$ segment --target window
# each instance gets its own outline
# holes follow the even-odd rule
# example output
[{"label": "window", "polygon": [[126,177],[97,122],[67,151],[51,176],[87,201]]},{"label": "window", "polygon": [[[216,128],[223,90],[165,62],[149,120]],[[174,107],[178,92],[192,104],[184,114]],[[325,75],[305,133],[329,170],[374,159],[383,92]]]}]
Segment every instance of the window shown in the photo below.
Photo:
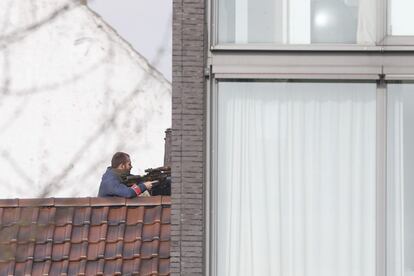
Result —
[{"label": "window", "polygon": [[388,33],[389,35],[398,36],[413,36],[414,34],[413,23],[414,25],[414,19],[412,15],[412,11],[414,10],[414,1],[408,0],[389,0],[388,18],[389,22]]},{"label": "window", "polygon": [[352,82],[260,82],[222,81],[218,83],[217,115],[217,211],[217,275],[290,275],[325,276],[340,275],[375,276],[376,254],[376,107],[376,83]]},{"label": "window", "polygon": [[218,43],[228,43],[237,44],[260,43],[287,44],[308,44],[329,43],[352,44],[375,44],[376,28],[376,0],[370,0],[259,0],[218,0]]}]

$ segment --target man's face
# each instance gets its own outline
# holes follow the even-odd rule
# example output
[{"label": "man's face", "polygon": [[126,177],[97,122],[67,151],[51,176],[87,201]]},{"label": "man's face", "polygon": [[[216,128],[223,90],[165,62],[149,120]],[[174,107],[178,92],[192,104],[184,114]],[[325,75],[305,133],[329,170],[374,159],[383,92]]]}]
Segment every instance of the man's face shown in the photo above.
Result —
[{"label": "man's face", "polygon": [[129,174],[130,174],[130,172],[132,168],[131,160],[129,159],[128,158],[127,162],[124,163],[120,165],[120,169],[122,173]]}]

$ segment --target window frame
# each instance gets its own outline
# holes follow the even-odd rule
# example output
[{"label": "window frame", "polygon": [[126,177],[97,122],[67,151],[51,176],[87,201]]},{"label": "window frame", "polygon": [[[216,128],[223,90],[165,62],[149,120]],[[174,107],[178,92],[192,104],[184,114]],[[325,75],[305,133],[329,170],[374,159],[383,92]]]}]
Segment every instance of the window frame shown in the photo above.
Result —
[{"label": "window frame", "polygon": [[[356,82],[361,81],[376,82],[376,160],[376,265],[376,276],[386,276],[386,219],[385,215],[386,205],[386,176],[385,172],[386,164],[386,107],[386,100],[387,98],[386,89],[383,81],[370,79],[352,79],[354,78],[342,79],[322,78],[319,76],[314,76],[310,75],[305,78],[301,75],[297,75],[296,78],[289,78],[290,80],[330,82]],[[217,152],[218,134],[218,88],[219,82],[230,80],[236,80],[232,77],[215,77],[211,79],[209,83],[208,104],[208,129],[207,133],[208,141],[207,146],[208,150],[208,166],[207,170],[208,180],[206,183],[207,191],[208,212],[207,229],[207,259],[208,275],[217,275],[217,223],[215,215],[219,210],[216,210],[217,202],[218,181],[217,174],[218,156]],[[247,76],[240,75],[238,80],[242,81],[255,79],[255,75],[250,75],[250,78],[244,78]],[[287,79],[281,79],[273,78],[268,81],[284,81]]]}]

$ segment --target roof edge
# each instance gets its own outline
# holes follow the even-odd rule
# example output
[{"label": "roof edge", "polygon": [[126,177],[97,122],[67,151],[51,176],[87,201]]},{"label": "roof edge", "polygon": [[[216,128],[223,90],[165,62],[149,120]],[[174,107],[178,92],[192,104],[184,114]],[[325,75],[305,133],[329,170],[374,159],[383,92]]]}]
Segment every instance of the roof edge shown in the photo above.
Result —
[{"label": "roof edge", "polygon": [[27,198],[5,199],[0,199],[0,208],[15,207],[79,207],[86,206],[84,207],[114,206],[171,206],[171,196],[151,196],[149,197],[140,197],[129,199],[118,197],[96,197],[62,198]]}]

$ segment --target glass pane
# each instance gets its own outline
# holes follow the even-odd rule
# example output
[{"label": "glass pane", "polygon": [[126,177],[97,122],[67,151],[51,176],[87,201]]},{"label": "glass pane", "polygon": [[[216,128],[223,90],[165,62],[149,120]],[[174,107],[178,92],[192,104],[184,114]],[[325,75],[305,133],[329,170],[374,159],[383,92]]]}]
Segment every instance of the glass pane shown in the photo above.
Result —
[{"label": "glass pane", "polygon": [[371,44],[375,43],[375,0],[257,0],[218,0],[219,8],[218,22],[219,26],[218,33],[219,43],[234,43],[238,44],[255,43],[300,44],[320,43]]},{"label": "glass pane", "polygon": [[316,276],[348,275],[359,276],[375,276],[375,219],[376,85],[372,83],[304,83],[282,82],[220,82],[218,94],[218,140],[217,233],[217,275],[236,276],[273,275]]},{"label": "glass pane", "polygon": [[414,84],[409,84],[389,84],[388,89],[388,169],[387,173],[388,177],[388,251],[388,275],[403,276],[410,276],[414,275],[414,171],[411,167],[414,162],[414,128]]},{"label": "glass pane", "polygon": [[388,17],[389,15],[389,35],[396,35],[403,36],[414,35],[414,27],[413,29],[414,21],[414,17],[411,15],[414,10],[414,1],[410,0],[392,0],[388,2],[390,3]]}]

